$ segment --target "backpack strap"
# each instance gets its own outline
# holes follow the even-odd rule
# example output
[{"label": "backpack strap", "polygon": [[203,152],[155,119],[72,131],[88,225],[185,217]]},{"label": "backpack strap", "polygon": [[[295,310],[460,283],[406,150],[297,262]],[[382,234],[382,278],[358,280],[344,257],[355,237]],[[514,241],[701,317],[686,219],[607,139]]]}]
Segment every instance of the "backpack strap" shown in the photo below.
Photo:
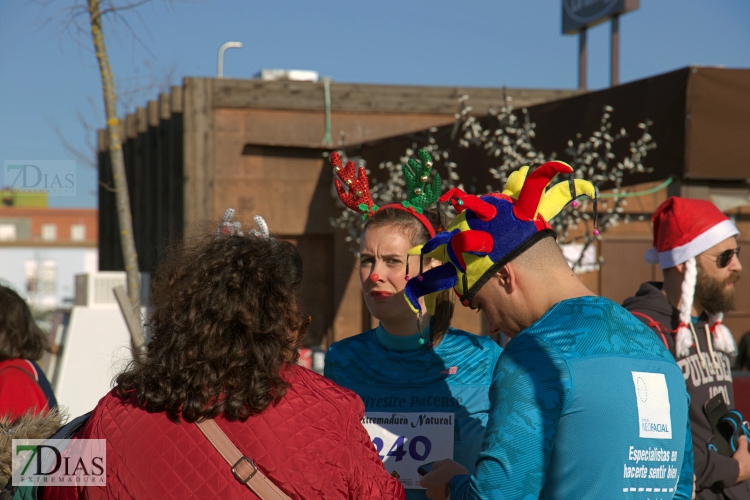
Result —
[{"label": "backpack strap", "polygon": [[0,369],[0,373],[1,373],[8,370],[9,369],[15,369],[20,371],[27,375],[30,378],[38,385],[38,381],[37,380],[32,373],[22,367],[13,365],[9,365],[11,366],[7,366]]},{"label": "backpack strap", "polygon": [[57,402],[54,396],[54,394],[48,381],[44,377],[44,383],[39,377],[39,373],[35,365],[30,360],[24,360],[29,368],[12,365],[1,368],[0,373],[12,368],[19,370],[29,376],[39,388],[42,392],[46,400],[48,409],[52,410],[57,407]]},{"label": "backpack strap", "polygon": [[30,367],[30,371],[34,377],[35,381],[39,382],[39,375],[36,368],[32,362],[28,360],[24,359],[25,363]]},{"label": "backpack strap", "polygon": [[661,338],[666,347],[669,348],[666,337],[665,333],[672,335],[676,334],[671,330],[667,329],[664,325],[645,314],[640,312],[634,311],[630,311],[632,314],[642,320],[650,328],[660,335]]},{"label": "backpack strap", "polygon": [[55,409],[58,405],[55,395],[50,383],[41,367],[33,361],[29,360],[25,360],[35,371],[37,383],[46,397],[49,409]]}]

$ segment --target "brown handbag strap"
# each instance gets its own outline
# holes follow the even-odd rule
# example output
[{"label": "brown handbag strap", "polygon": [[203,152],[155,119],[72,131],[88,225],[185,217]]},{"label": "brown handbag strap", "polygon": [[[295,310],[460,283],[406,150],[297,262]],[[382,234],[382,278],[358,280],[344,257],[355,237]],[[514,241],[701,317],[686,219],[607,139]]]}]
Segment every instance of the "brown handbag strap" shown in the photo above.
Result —
[{"label": "brown handbag strap", "polygon": [[292,500],[262,473],[251,459],[241,453],[232,442],[213,420],[209,419],[202,422],[195,422],[199,429],[224,459],[232,468],[232,472],[236,479],[249,488],[262,500]]}]

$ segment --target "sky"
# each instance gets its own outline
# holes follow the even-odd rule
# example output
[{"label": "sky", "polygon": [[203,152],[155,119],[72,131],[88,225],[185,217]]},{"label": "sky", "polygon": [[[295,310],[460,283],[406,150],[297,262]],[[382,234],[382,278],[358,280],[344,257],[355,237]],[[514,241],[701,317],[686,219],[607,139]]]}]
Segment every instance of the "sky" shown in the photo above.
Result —
[{"label": "sky", "polygon": [[[223,71],[228,78],[251,78],[262,68],[311,69],[338,82],[490,87],[577,88],[577,36],[561,35],[561,0],[212,0],[154,0],[138,8],[122,12],[120,20],[109,16],[105,23],[105,35],[120,100],[121,116],[189,76],[215,77],[218,46],[227,41],[242,41],[244,48],[227,50]],[[85,14],[76,18],[81,30],[67,22],[73,6],[86,3],[81,0],[0,0],[0,165],[9,160],[76,160],[76,196],[50,196],[50,207],[96,207],[97,178],[93,161],[94,129],[105,126],[101,82]],[[640,8],[620,19],[620,79],[622,84],[689,65],[750,68],[750,0],[640,0]],[[609,85],[609,23],[588,30],[588,88],[601,89]]]}]

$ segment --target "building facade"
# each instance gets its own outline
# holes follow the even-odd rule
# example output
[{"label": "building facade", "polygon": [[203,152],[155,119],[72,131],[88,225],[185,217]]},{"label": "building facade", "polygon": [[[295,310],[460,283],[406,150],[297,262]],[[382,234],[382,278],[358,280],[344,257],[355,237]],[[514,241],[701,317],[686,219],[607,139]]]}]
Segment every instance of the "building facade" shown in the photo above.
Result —
[{"label": "building facade", "polygon": [[32,308],[41,311],[73,305],[75,293],[75,274],[96,272],[98,268],[98,218],[96,209],[60,209],[41,207],[5,206],[0,207],[0,282],[13,288],[27,299]]}]

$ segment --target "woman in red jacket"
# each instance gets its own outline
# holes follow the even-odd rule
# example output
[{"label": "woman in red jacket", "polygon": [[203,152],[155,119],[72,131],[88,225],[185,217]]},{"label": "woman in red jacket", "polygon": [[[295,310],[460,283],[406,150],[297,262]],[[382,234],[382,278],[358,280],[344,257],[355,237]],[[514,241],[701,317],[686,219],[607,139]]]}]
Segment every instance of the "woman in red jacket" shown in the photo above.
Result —
[{"label": "woman in red jacket", "polygon": [[302,262],[294,245],[269,237],[263,218],[255,217],[260,229],[244,236],[229,210],[216,235],[185,248],[174,247],[160,265],[152,287],[151,339],[146,355],[117,377],[117,386],[101,400],[77,438],[106,439],[106,487],[47,488],[44,498],[153,498],[158,500],[197,498],[260,498],[233,476],[231,468],[194,423],[211,418],[239,450],[284,493],[294,499],[400,499],[405,495],[399,482],[387,474],[361,422],[365,408],[357,395],[296,364],[298,339],[310,320],[298,310],[295,295],[301,283]]},{"label": "woman in red jacket", "polygon": [[25,414],[41,414],[57,405],[48,381],[38,365],[33,361],[41,358],[47,345],[47,341],[43,333],[36,324],[26,302],[13,290],[5,286],[0,286],[0,417],[18,418]]}]

